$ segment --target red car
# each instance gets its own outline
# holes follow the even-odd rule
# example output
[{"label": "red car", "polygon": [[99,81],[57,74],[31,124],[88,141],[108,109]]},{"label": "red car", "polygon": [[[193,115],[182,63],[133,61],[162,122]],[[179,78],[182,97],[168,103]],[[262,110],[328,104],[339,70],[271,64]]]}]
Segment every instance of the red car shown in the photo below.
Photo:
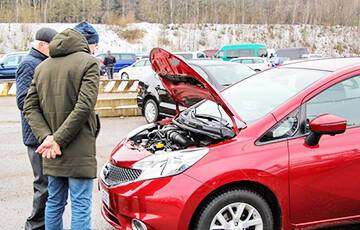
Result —
[{"label": "red car", "polygon": [[103,195],[102,216],[117,229],[164,229],[179,230],[190,229],[205,230],[210,229],[259,230],[313,228],[360,222],[360,58],[346,58],[305,61],[268,70],[249,77],[219,93],[194,70],[179,58],[157,47],[151,53],[152,68],[159,74],[164,85],[177,104],[184,105],[186,101],[196,98],[207,99],[178,114],[174,119],[168,119],[141,127],[130,133],[113,151],[109,160],[100,173],[100,183]]}]

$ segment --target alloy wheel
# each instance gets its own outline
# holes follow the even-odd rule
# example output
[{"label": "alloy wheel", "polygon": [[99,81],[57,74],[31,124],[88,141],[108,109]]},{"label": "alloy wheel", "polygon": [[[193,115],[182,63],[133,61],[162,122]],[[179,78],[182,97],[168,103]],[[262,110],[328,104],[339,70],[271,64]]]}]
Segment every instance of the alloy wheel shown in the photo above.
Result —
[{"label": "alloy wheel", "polygon": [[232,203],[226,206],[219,211],[215,216],[211,222],[210,229],[211,230],[263,230],[263,221],[260,214],[259,214],[258,210],[249,204],[245,203],[241,203]]}]

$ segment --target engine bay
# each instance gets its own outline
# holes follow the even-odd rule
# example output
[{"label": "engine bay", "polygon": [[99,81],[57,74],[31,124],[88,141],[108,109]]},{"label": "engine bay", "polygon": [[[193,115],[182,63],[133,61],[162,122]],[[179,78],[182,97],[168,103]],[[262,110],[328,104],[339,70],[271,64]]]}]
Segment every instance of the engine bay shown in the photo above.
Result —
[{"label": "engine bay", "polygon": [[156,123],[151,127],[145,129],[128,139],[130,140],[140,147],[141,147],[152,153],[156,153],[158,151],[163,151],[167,152],[185,149],[191,147],[202,147],[210,145],[220,141],[221,140],[216,140],[206,135],[201,134],[189,131],[179,127],[173,123],[169,124],[163,125]]}]

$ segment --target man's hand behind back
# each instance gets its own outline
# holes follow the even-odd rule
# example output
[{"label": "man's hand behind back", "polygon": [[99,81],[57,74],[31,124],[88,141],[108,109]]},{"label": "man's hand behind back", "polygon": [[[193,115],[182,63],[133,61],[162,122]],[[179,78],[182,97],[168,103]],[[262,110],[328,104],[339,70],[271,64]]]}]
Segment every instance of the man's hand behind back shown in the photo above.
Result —
[{"label": "man's hand behind back", "polygon": [[41,155],[42,155],[43,158],[49,158],[47,159],[53,158],[53,159],[62,154],[60,148],[60,147],[54,140],[53,136],[50,135],[46,137],[46,138],[43,142],[36,150],[37,153]]}]

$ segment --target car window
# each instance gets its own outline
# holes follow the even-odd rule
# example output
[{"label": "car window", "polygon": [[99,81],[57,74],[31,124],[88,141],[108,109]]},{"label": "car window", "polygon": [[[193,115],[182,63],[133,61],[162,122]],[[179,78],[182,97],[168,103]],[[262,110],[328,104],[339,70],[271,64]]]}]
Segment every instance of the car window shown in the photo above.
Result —
[{"label": "car window", "polygon": [[260,142],[265,142],[286,138],[291,137],[295,135],[298,129],[299,125],[299,109],[296,109],[296,110],[292,112],[273,127],[265,133],[265,135],[260,138]]},{"label": "car window", "polygon": [[225,54],[225,52],[224,51],[220,51],[214,56],[217,58],[223,58]]},{"label": "car window", "polygon": [[150,60],[148,58],[145,62],[145,66],[150,66]]},{"label": "car window", "polygon": [[202,77],[208,80],[208,76],[207,75],[204,71],[205,70],[200,69],[202,68],[198,66],[193,64],[190,64],[190,66],[196,70]]},{"label": "car window", "polygon": [[197,53],[197,58],[205,58],[205,54],[201,53]]},{"label": "car window", "polygon": [[241,59],[232,59],[231,62],[240,63],[241,63]]},{"label": "car window", "polygon": [[258,55],[260,57],[267,57],[267,50],[262,48],[260,50],[259,48]]},{"label": "car window", "polygon": [[[106,55],[104,54],[99,54],[101,55],[99,55],[95,56],[103,61]],[[116,55],[115,58],[117,58]]]},{"label": "car window", "polygon": [[251,49],[236,49],[232,50],[227,50],[227,57],[231,58],[234,57],[232,58],[239,57],[243,57],[254,56],[253,54],[253,50]]},{"label": "car window", "polygon": [[142,61],[138,61],[134,66],[136,67],[140,67],[144,66],[145,62],[145,60],[140,60]]},{"label": "car window", "polygon": [[204,66],[205,70],[213,76],[214,80],[218,83],[223,86],[229,86],[233,84],[246,78],[255,73],[252,69],[245,65],[242,65],[234,63],[235,64],[219,65],[210,65]]},{"label": "car window", "polygon": [[254,61],[253,59],[254,63],[264,63],[264,60],[262,59],[254,59]]},{"label": "car window", "polygon": [[121,54],[120,57],[121,58],[116,60],[135,60],[135,58],[133,54]]},{"label": "car window", "polygon": [[193,59],[193,57],[191,53],[177,53],[179,54],[175,54],[182,57],[186,59]]},{"label": "car window", "polygon": [[116,60],[116,62],[120,61],[121,59],[122,61],[121,56],[120,54],[112,54],[112,56],[114,56]]},{"label": "car window", "polygon": [[6,57],[3,64],[6,66],[14,66],[19,64],[21,60],[21,56],[14,55],[10,55]]},{"label": "car window", "polygon": [[310,100],[306,104],[306,118],[308,122],[319,115],[328,113],[329,114],[333,114],[345,118],[347,122],[348,127],[356,126],[360,126],[360,110],[357,108],[360,108],[360,76],[356,76],[341,82],[327,89],[316,96]]},{"label": "car window", "polygon": [[253,60],[251,59],[242,59],[241,63],[244,64],[253,64]]}]

